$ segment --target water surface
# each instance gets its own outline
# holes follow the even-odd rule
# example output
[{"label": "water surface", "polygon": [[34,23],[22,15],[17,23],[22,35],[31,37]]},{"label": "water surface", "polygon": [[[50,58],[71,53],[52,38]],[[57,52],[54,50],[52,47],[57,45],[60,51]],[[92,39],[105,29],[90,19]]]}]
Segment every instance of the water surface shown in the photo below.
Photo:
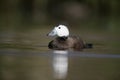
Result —
[{"label": "water surface", "polygon": [[120,68],[119,70],[120,64],[120,55],[118,54],[101,54],[91,53],[71,51],[41,51],[26,50],[8,49],[4,49],[0,50],[0,62],[1,66],[0,67],[1,75],[0,79],[3,80],[43,80],[57,80],[55,79],[64,80],[100,80],[118,80],[120,79],[119,74],[120,76]]}]

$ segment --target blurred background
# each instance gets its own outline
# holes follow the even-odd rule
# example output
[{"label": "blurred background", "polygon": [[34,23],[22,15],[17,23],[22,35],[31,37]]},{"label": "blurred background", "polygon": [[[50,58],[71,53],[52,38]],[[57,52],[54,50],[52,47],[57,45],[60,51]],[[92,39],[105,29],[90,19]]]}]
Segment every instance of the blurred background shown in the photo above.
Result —
[{"label": "blurred background", "polygon": [[[87,56],[92,53],[100,55],[104,54],[111,55],[117,54],[119,57],[120,51],[120,0],[0,0],[0,80],[53,80],[57,80],[54,76],[59,76],[56,78],[60,78],[61,75],[57,75],[63,70],[64,73],[62,73],[63,78],[58,80],[90,80],[120,80],[120,58],[96,58],[80,57],[82,52],[85,56],[88,52]],[[49,50],[47,46],[49,42],[53,39],[46,36],[46,34],[52,30],[56,26],[60,24],[68,26],[71,35],[77,35],[81,37],[85,42],[93,44],[93,49],[87,49],[77,53],[71,52],[73,56],[69,57],[66,51],[66,55],[59,55],[55,54]],[[65,65],[67,66],[63,66],[63,62]],[[58,68],[54,67],[58,65]],[[64,67],[64,69],[61,68]]]},{"label": "blurred background", "polygon": [[[0,3],[0,47],[3,48],[9,47],[9,48],[13,47],[14,48],[33,48],[30,46],[35,46],[39,45],[46,46],[50,39],[46,37],[46,34],[55,26],[59,24],[64,24],[68,26],[71,32],[71,34],[75,34],[80,36],[85,40],[92,43],[99,45],[103,45],[105,49],[109,47],[109,49],[105,51],[107,51],[111,52],[110,50],[114,50],[112,52],[119,52],[120,44],[119,40],[120,40],[119,36],[120,14],[120,9],[119,0],[14,0],[1,0]],[[97,49],[101,48],[101,46],[95,46],[100,48]]]},{"label": "blurred background", "polygon": [[[85,40],[92,43],[99,45],[104,45],[105,48],[110,48],[106,51],[112,50],[111,49],[116,52],[119,52],[119,49],[118,49],[120,45],[119,40],[120,40],[119,36],[120,14],[120,9],[119,0],[0,0],[0,47],[3,48],[11,47],[16,48],[33,48],[30,46],[35,46],[39,44],[43,46],[46,46],[50,39],[46,37],[46,34],[55,26],[59,24],[64,24],[68,26],[71,32],[71,34],[75,34],[80,36]],[[99,47],[101,46],[96,46]]]}]

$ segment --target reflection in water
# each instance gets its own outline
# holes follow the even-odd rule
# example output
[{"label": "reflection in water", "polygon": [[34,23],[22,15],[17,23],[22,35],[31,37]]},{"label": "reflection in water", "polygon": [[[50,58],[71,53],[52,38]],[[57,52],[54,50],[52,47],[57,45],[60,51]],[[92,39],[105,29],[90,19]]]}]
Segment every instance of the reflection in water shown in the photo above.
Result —
[{"label": "reflection in water", "polygon": [[[102,54],[104,53],[98,54],[92,53],[78,52],[72,51],[74,52],[60,51],[55,51],[46,53],[46,52],[33,51],[31,50],[29,51],[25,50],[7,49],[3,49],[5,50],[0,50],[0,80],[67,80],[67,79],[72,80],[81,80],[79,79],[86,80],[120,80],[119,78],[120,72],[120,54]],[[53,73],[54,77],[52,76],[51,73]],[[52,64],[50,63],[49,62],[49,61],[53,63]],[[51,72],[51,67],[53,68],[52,70]],[[70,68],[67,67],[70,66]],[[69,59],[69,64],[68,62]],[[68,74],[70,75],[67,75]]]},{"label": "reflection in water", "polygon": [[57,50],[52,53],[54,53],[53,60],[53,70],[54,78],[58,79],[62,79],[66,78],[68,69],[68,52],[66,51],[61,51]]}]

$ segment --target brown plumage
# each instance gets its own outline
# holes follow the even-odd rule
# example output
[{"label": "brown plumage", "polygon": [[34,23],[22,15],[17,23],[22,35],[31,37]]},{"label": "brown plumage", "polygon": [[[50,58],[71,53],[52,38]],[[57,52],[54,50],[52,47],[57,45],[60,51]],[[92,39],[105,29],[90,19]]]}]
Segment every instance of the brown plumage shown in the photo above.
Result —
[{"label": "brown plumage", "polygon": [[50,42],[49,42],[48,46],[50,49],[61,50],[73,49],[74,50],[81,50],[85,48],[85,45],[83,41],[80,37],[76,36],[71,36],[67,37],[58,37],[53,40]]},{"label": "brown plumage", "polygon": [[80,37],[76,36],[69,36],[69,31],[67,27],[68,26],[62,25],[58,25],[60,26],[54,27],[54,28],[51,32],[46,35],[49,36],[54,37],[52,36],[57,37],[55,39],[50,42],[49,42],[48,46],[50,49],[59,50],[67,50],[71,49],[75,50],[79,50],[79,51],[85,48],[92,48],[92,44],[85,44],[84,42]]}]

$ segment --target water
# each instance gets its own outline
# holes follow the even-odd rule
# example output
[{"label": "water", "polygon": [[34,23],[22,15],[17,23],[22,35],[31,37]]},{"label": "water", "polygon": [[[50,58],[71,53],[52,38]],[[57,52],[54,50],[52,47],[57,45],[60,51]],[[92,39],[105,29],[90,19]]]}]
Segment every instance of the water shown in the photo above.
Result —
[{"label": "water", "polygon": [[[98,31],[94,30],[95,31],[87,30],[80,30],[82,29],[77,30],[72,28],[73,32],[70,32],[79,35],[87,42],[93,43],[93,48],[91,49],[86,49],[82,51],[79,52],[75,51],[59,51],[49,50],[47,46],[48,42],[51,41],[52,38],[47,37],[46,34],[52,29],[46,28],[36,28],[38,29],[23,30],[19,31],[12,29],[1,30],[0,35],[0,80],[120,80],[120,56],[119,51],[120,53],[119,44],[119,35],[113,32]],[[111,34],[110,36],[108,35]]]},{"label": "water", "polygon": [[71,51],[49,51],[42,51],[44,52],[39,51],[27,50],[7,49],[4,49],[0,50],[0,65],[1,63],[0,69],[1,73],[0,71],[1,77],[0,75],[0,80],[40,80],[89,80],[87,79],[92,80],[118,80],[120,79],[119,74],[120,76],[120,68],[119,70],[120,64],[120,55],[118,54],[100,54],[90,53]]},{"label": "water", "polygon": [[[62,5],[60,1],[60,3],[57,7],[58,0],[53,7],[52,3],[56,0],[47,1],[49,0],[30,0],[29,2],[26,0],[16,0],[18,1],[10,0],[4,0],[6,1],[1,0],[0,11],[0,80],[120,80],[120,34],[120,24],[119,13],[117,1],[110,0],[110,2],[106,0],[107,1],[97,1],[92,0],[88,2],[87,0],[80,0],[80,4],[76,2],[72,1],[63,3]],[[46,34],[55,26],[61,23],[64,23],[69,25],[70,34],[74,35],[79,35],[85,42],[93,44],[93,48],[84,50],[79,52],[75,51],[59,51],[49,50],[47,47],[48,43],[53,39],[46,36]],[[47,11],[47,6],[51,6]],[[59,8],[59,12],[56,9]],[[71,15],[71,11],[73,11],[72,13]]]}]

